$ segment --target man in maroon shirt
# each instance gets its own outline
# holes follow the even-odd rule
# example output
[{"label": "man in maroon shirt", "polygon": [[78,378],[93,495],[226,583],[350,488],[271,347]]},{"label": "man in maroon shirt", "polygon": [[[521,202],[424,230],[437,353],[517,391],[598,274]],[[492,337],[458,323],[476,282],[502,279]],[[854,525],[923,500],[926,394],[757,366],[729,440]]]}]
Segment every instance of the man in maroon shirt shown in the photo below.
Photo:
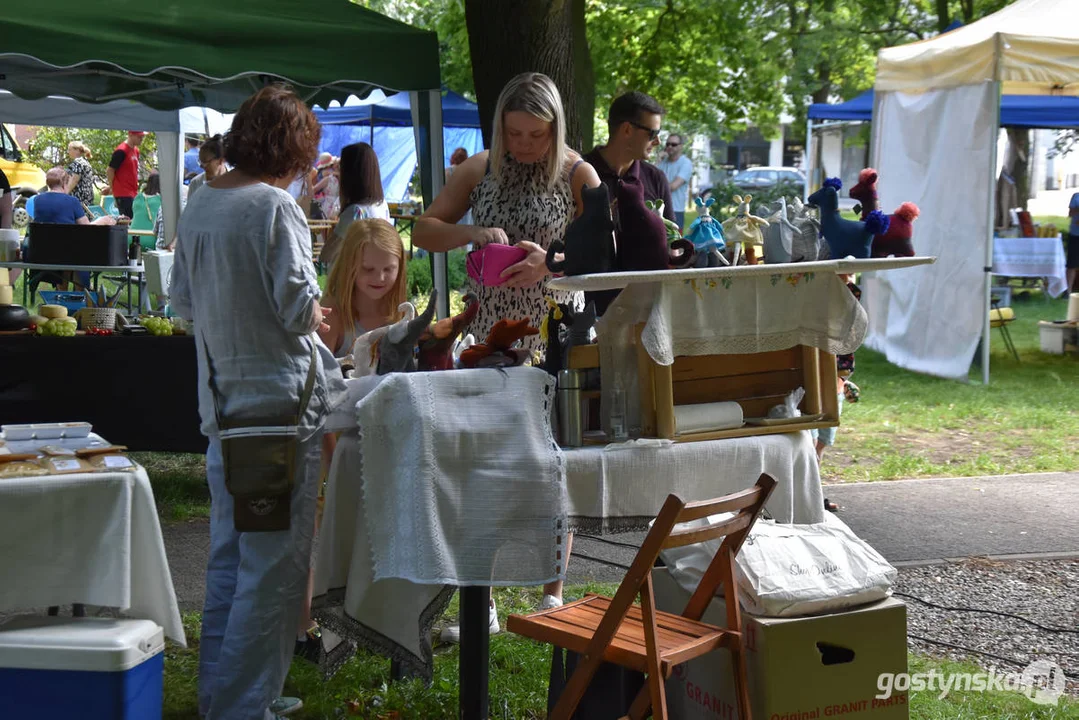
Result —
[{"label": "man in maroon shirt", "polygon": [[[617,196],[619,179],[639,179],[643,187],[645,201],[660,200],[664,203],[663,216],[673,222],[675,218],[670,188],[665,174],[658,168],[645,160],[657,145],[664,109],[653,97],[641,92],[630,92],[620,96],[611,103],[608,115],[609,137],[607,144],[598,146],[582,157],[595,168],[602,183],[607,187],[612,203],[612,217],[618,242],[622,241],[620,232],[622,225],[617,204],[613,202]],[[586,300],[595,302],[597,314],[601,316],[620,291],[586,292]]]},{"label": "man in maroon shirt", "polygon": [[108,187],[105,192],[112,195],[121,214],[129,218],[133,215],[133,201],[138,192],[139,148],[146,133],[142,131],[128,131],[127,140],[116,147],[107,169],[107,177]]}]

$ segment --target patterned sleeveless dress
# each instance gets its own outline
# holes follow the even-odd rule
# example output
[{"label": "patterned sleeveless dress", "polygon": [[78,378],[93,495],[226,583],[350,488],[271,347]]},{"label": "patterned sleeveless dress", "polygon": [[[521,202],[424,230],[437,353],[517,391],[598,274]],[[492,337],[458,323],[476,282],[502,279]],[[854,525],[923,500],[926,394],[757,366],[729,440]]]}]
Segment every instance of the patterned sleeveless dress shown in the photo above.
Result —
[{"label": "patterned sleeveless dress", "polygon": [[[507,154],[503,167],[503,178],[501,182],[492,172],[488,172],[470,194],[474,225],[482,227],[503,228],[511,244],[526,240],[534,242],[545,249],[555,240],[561,240],[576,210],[569,180],[571,169],[565,171],[553,191],[547,191],[543,182],[545,166],[544,160],[531,164],[521,164]],[[468,278],[468,289],[480,298],[480,308],[470,330],[478,342],[483,343],[495,323],[502,319],[516,320],[528,317],[531,325],[538,330],[549,309],[546,296],[560,303],[573,302],[576,310],[583,308],[583,294],[545,290],[545,280],[527,288],[485,287]],[[542,357],[547,345],[538,334],[524,339],[524,347]]]}]

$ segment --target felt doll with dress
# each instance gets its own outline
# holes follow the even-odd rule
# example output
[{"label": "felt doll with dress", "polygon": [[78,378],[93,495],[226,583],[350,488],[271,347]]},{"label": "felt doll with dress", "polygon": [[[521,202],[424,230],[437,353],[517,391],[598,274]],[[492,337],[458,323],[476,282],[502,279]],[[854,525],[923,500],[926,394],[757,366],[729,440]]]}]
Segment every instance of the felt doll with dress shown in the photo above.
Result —
[{"label": "felt doll with dress", "polygon": [[740,196],[736,195],[732,198],[737,205],[736,213],[721,224],[727,244],[733,247],[731,261],[731,265],[737,265],[743,246],[745,247],[746,264],[757,264],[755,248],[763,245],[762,229],[769,225],[768,221],[760,217],[751,214],[750,207],[752,195]]},{"label": "felt doll with dress", "polygon": [[705,201],[698,197],[694,199],[697,207],[697,217],[690,226],[685,239],[692,241],[696,257],[695,267],[699,268],[718,267],[730,264],[723,254],[726,246],[722,225],[715,219],[711,217],[711,207],[715,201],[714,196]]}]

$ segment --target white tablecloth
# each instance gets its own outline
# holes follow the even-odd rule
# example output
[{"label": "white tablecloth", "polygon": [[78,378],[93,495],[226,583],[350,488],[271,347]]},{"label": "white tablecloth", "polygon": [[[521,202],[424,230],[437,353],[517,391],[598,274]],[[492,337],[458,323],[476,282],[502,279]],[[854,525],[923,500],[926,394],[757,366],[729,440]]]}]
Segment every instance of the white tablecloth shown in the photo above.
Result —
[{"label": "white tablecloth", "polygon": [[670,493],[688,502],[710,499],[751,487],[762,473],[768,473],[778,483],[765,509],[781,523],[817,523],[823,520],[823,495],[813,442],[808,431],[792,433],[675,444],[667,440],[641,440],[615,445],[569,449],[565,450],[570,527],[585,532],[616,532],[646,528]]},{"label": "white tablecloth", "polygon": [[1066,266],[1063,242],[1059,236],[1052,238],[994,238],[992,274],[1010,277],[1036,277],[1045,278],[1049,294],[1054,297],[1062,295],[1067,290]]},{"label": "white tablecloth", "polygon": [[151,487],[144,468],[128,472],[78,474],[7,479],[0,481],[0,552],[4,558],[0,572],[0,610],[5,611],[80,603],[119,608],[129,617],[149,619],[163,627],[166,635],[181,644],[186,644]]}]

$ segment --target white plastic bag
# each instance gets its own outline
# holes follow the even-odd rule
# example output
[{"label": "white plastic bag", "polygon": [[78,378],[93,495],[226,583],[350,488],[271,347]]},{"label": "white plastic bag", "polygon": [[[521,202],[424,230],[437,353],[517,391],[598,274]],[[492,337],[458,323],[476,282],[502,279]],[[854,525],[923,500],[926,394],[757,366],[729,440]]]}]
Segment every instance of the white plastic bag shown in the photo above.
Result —
[{"label": "white plastic bag", "polygon": [[[736,574],[742,605],[751,614],[768,617],[792,617],[840,611],[888,597],[898,572],[876,550],[855,535],[841,520],[829,513],[823,523],[799,525],[758,520],[736,558],[738,570]],[[719,542],[709,542],[687,547],[665,550],[661,555],[672,575],[685,590],[694,591],[703,573],[719,548]],[[716,515],[693,524],[700,526],[712,525],[731,516]]]}]

